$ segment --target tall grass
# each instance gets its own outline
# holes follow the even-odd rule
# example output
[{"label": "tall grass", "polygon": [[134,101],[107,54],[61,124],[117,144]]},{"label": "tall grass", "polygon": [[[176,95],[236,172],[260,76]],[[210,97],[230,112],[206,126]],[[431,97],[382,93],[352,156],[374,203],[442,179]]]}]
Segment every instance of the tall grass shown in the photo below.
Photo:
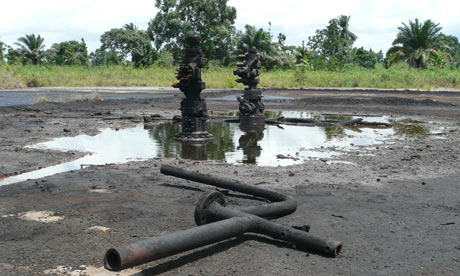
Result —
[{"label": "tall grass", "polygon": [[[351,87],[374,88],[404,88],[423,89],[446,88],[460,88],[460,69],[435,68],[425,70],[409,69],[405,66],[385,69],[380,66],[372,70],[355,67],[336,72],[322,71],[307,71],[299,75],[299,71],[291,70],[279,70],[261,73],[260,87],[273,88],[322,87]],[[10,88],[56,86],[65,86],[69,87],[84,86],[170,86],[175,80],[175,68],[155,66],[141,69],[123,66],[97,67],[80,67],[74,66],[70,67],[52,66],[15,66],[0,64],[0,88]],[[202,76],[208,88],[241,88],[244,86],[235,82],[237,77],[233,75],[234,68],[226,67],[211,67],[204,70]]]},{"label": "tall grass", "polygon": [[[174,81],[174,68],[154,67],[143,69],[135,69],[131,67],[124,66],[96,67],[70,66],[11,66],[5,65],[0,67],[0,77],[6,72],[14,79],[15,87],[31,87],[54,86],[66,86],[70,87],[81,86],[168,86]],[[6,85],[3,88],[11,87]]]},{"label": "tall grass", "polygon": [[298,83],[300,87],[350,87],[373,88],[383,88],[394,89],[403,88],[424,89],[428,90],[436,88],[460,88],[460,70],[444,68],[431,68],[425,70],[401,67],[397,67],[386,69],[380,66],[372,70],[354,67],[343,71],[337,72],[320,71],[306,72],[303,77],[303,80]]}]

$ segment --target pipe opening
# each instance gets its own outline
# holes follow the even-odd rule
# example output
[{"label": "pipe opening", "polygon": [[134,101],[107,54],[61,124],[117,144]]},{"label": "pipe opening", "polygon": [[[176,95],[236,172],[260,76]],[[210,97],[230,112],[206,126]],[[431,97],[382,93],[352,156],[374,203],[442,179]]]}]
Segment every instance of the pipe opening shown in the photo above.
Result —
[{"label": "pipe opening", "polygon": [[335,256],[338,256],[342,248],[342,243],[339,243],[334,252]]},{"label": "pipe opening", "polygon": [[109,249],[106,253],[104,258],[105,262],[104,261],[105,268],[111,271],[120,271],[121,269],[121,258],[118,252],[114,249]]}]

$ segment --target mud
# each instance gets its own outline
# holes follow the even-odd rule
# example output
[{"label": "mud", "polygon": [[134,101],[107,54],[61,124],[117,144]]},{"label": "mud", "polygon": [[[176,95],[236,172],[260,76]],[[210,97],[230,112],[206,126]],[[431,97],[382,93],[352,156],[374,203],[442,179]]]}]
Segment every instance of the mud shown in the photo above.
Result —
[{"label": "mud", "polygon": [[[84,167],[83,169],[0,187],[0,275],[113,275],[101,269],[104,252],[110,247],[195,226],[193,215],[194,205],[203,193],[213,189],[207,186],[161,175],[158,168],[163,164],[171,164],[197,171],[214,174],[278,190],[297,198],[299,204],[297,212],[276,221],[289,225],[311,225],[311,233],[343,242],[344,246],[339,257],[331,259],[309,254],[282,242],[250,234],[140,266],[121,275],[429,275],[457,275],[460,268],[460,149],[460,92],[373,91],[326,91],[274,90],[264,92],[277,97],[265,101],[268,110],[316,111],[321,113],[361,116],[387,115],[415,120],[436,131],[423,134],[400,134],[378,146],[359,147],[336,157],[308,161],[302,164],[284,167],[259,167],[251,165],[231,165],[224,162],[158,158],[145,161]],[[120,129],[134,126],[143,121],[143,115],[159,114],[163,118],[155,123],[167,121],[179,113],[180,94],[174,93],[167,97],[148,99],[104,100],[86,100],[18,106],[0,107],[0,178],[78,158],[86,153],[25,149],[24,146],[60,137],[83,134],[94,135],[102,128]],[[213,91],[205,93],[211,114],[238,110],[237,102],[215,99],[239,94],[235,91]],[[261,203],[230,192],[227,196],[228,205],[242,206]]]}]

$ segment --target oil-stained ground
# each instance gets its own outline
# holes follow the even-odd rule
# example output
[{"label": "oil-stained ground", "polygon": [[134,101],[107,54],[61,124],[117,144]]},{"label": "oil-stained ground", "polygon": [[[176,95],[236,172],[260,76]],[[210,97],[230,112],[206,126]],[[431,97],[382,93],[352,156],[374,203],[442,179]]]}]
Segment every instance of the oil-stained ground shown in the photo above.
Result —
[{"label": "oil-stained ground", "polygon": [[[0,275],[338,275],[459,275],[460,265],[460,92],[450,92],[265,90],[267,110],[315,111],[324,114],[391,116],[404,117],[434,131],[422,133],[400,132],[382,145],[358,148],[328,159],[312,160],[299,165],[283,167],[259,167],[252,165],[231,165],[224,162],[160,158],[139,162],[86,167],[82,169],[0,187]],[[170,164],[196,171],[222,176],[275,189],[298,199],[298,211],[276,221],[288,225],[311,225],[311,233],[343,242],[343,250],[337,258],[326,258],[298,250],[288,244],[259,235],[249,234],[137,267],[122,274],[109,274],[102,269],[103,255],[108,248],[195,226],[193,215],[194,206],[204,192],[213,191],[212,187],[162,175],[158,169],[163,164]],[[163,123],[179,113],[180,94],[172,93],[170,97],[116,100],[83,100],[0,107],[0,174],[3,178],[81,157],[85,153],[27,149],[23,146],[60,137],[83,134],[96,135],[101,128],[128,128],[143,122],[143,115],[160,114]],[[239,93],[235,91],[212,91],[204,94],[208,101],[208,109],[216,113],[238,110],[237,102],[227,100]],[[228,206],[241,206],[262,203],[231,193],[227,196]]]}]

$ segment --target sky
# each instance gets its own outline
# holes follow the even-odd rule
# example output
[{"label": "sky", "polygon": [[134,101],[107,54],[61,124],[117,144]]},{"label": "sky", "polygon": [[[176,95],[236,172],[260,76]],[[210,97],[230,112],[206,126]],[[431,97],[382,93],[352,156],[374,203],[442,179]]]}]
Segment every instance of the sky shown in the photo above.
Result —
[{"label": "sky", "polygon": [[[315,30],[325,28],[329,20],[340,15],[351,15],[350,30],[358,36],[354,46],[386,51],[390,47],[398,31],[396,27],[416,18],[423,20],[430,19],[441,25],[445,34],[460,36],[460,1],[456,0],[346,0],[314,0],[229,0],[227,5],[234,6],[237,10],[236,28],[242,30],[247,23],[267,30],[271,21],[274,38],[281,32],[287,36],[286,45],[299,45],[315,34]],[[100,46],[100,36],[106,31],[132,22],[142,29],[146,29],[149,22],[159,10],[155,8],[155,0],[39,0],[18,0],[12,1],[0,0],[0,40],[12,46],[18,37],[28,34],[39,34],[44,37],[46,48],[50,47],[53,43],[84,38],[87,43],[89,51],[93,51]]]}]

